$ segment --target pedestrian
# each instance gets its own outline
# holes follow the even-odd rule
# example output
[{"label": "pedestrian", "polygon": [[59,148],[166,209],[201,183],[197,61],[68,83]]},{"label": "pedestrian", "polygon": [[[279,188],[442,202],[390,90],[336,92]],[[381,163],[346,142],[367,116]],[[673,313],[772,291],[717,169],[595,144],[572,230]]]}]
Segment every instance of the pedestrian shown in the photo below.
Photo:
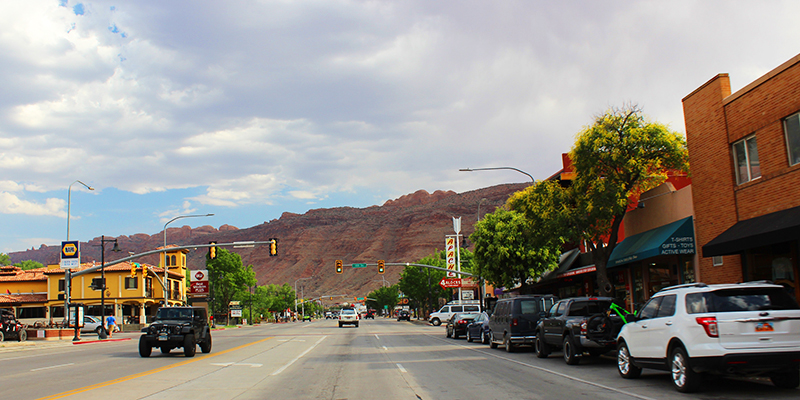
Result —
[{"label": "pedestrian", "polygon": [[107,328],[108,336],[111,337],[112,335],[117,329],[116,319],[115,319],[114,315],[109,315],[106,319]]}]

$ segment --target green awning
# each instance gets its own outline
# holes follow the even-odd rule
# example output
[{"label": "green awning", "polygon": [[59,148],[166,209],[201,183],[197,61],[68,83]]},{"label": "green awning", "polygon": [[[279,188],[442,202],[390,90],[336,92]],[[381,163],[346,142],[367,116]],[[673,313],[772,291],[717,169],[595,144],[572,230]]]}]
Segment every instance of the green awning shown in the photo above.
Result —
[{"label": "green awning", "polygon": [[607,266],[609,268],[626,264],[632,262],[661,255],[695,254],[695,242],[692,216],[674,222],[627,238],[617,245],[612,253]]}]

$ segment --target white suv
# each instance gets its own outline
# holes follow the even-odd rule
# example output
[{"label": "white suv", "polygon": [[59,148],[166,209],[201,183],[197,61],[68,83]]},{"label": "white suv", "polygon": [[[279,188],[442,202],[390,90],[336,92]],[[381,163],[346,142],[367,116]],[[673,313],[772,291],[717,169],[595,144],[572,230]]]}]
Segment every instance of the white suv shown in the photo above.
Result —
[{"label": "white suv", "polygon": [[481,308],[479,302],[473,302],[464,301],[464,303],[449,303],[436,312],[430,313],[428,320],[432,325],[437,326],[441,325],[442,321],[448,321],[455,313],[481,313]]},{"label": "white suv", "polygon": [[637,378],[641,373],[643,367],[671,371],[673,385],[681,392],[690,392],[699,389],[702,373],[744,376],[768,376],[776,387],[795,388],[800,386],[800,308],[782,286],[762,281],[737,284],[708,285],[701,283],[679,285],[663,289],[654,295],[631,321],[624,325],[618,336],[618,372],[624,378]]},{"label": "white suv", "polygon": [[346,324],[350,324],[355,325],[356,329],[359,325],[359,314],[353,309],[342,309],[339,315],[338,320],[338,324],[340,328]]}]

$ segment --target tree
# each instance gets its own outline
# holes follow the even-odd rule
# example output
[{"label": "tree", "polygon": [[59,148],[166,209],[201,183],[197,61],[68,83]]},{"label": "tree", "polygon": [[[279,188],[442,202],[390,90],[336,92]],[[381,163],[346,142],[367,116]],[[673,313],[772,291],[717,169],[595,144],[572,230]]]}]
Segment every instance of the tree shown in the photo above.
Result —
[{"label": "tree", "polygon": [[397,305],[399,292],[398,285],[394,285],[386,287],[382,287],[374,291],[369,293],[367,297],[376,300],[368,300],[366,303],[375,309],[384,309],[384,306],[388,306],[388,310],[393,310],[396,305]]},{"label": "tree", "polygon": [[269,307],[270,311],[279,313],[293,307],[296,298],[296,294],[292,286],[286,283],[281,286],[273,284],[266,286],[266,292],[270,299],[271,303]]},{"label": "tree", "polygon": [[28,270],[40,268],[43,268],[44,266],[43,264],[32,260],[25,260],[27,261],[23,261],[13,264],[13,265],[22,269],[23,270]]},{"label": "tree", "polygon": [[533,278],[557,265],[561,242],[560,237],[551,235],[546,226],[526,217],[528,212],[533,213],[539,210],[527,200],[537,198],[539,193],[532,187],[518,197],[517,202],[510,202],[511,205],[520,208],[522,212],[502,207],[487,215],[480,221],[475,224],[475,230],[470,237],[475,246],[475,256],[476,272],[488,282],[495,286],[513,287],[518,284],[525,284],[529,278]]},{"label": "tree", "polygon": [[647,120],[637,105],[608,110],[605,114],[596,117],[594,123],[581,131],[570,154],[576,173],[576,178],[568,191],[569,198],[564,207],[569,223],[562,226],[568,230],[564,234],[577,242],[586,242],[595,262],[598,286],[603,295],[610,295],[613,288],[607,276],[606,267],[611,254],[616,246],[620,227],[630,204],[630,199],[663,183],[670,171],[688,172],[688,153],[684,138],[679,134],[670,130],[665,125]]},{"label": "tree", "polygon": [[[443,271],[423,267],[411,266],[406,266],[401,275],[401,279],[398,285],[400,291],[414,303],[425,306],[423,314],[427,315],[435,305],[439,298],[446,298],[448,299],[452,297],[452,291],[443,289],[438,284],[447,274]],[[440,267],[446,267],[446,260],[444,251],[441,251],[419,260],[415,263]],[[462,269],[465,270],[471,266],[472,254],[465,249],[461,249],[462,261]]]},{"label": "tree", "polygon": [[6,266],[11,264],[10,257],[6,254],[4,253],[0,253],[0,266]]},{"label": "tree", "polygon": [[207,259],[207,268],[209,272],[209,280],[212,296],[211,306],[213,311],[218,312],[227,310],[229,303],[235,296],[241,292],[245,292],[249,286],[255,286],[257,282],[251,265],[244,267],[242,263],[241,258],[238,254],[230,252],[221,248],[217,248],[215,259]]}]

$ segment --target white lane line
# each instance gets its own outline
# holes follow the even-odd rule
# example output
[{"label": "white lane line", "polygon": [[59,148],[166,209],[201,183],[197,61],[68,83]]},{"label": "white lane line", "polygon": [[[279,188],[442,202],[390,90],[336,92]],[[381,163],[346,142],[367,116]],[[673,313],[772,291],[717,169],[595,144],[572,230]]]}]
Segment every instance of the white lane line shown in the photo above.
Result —
[{"label": "white lane line", "polygon": [[377,334],[373,335],[375,336],[377,340],[380,340],[380,338]]},{"label": "white lane line", "polygon": [[382,346],[382,348],[386,351],[388,351],[388,348],[386,346]]},{"label": "white lane line", "polygon": [[253,363],[232,363],[228,362],[230,363],[212,363],[209,365],[216,366],[226,367],[233,366],[248,366],[252,368],[259,368],[263,366],[263,364]]},{"label": "white lane line", "polygon": [[327,336],[323,336],[323,337],[319,339],[316,343],[302,353],[285,365],[271,374],[271,376],[275,376],[279,374],[301,358],[316,347],[319,343],[323,341]]},{"label": "white lane line", "polygon": [[74,363],[67,363],[69,364],[64,364],[51,366],[33,369],[29,370],[32,372],[57,368],[61,367],[74,365]]},{"label": "white lane line", "polygon": [[403,373],[407,373],[407,371],[401,364],[397,363],[396,365],[401,372]]}]

